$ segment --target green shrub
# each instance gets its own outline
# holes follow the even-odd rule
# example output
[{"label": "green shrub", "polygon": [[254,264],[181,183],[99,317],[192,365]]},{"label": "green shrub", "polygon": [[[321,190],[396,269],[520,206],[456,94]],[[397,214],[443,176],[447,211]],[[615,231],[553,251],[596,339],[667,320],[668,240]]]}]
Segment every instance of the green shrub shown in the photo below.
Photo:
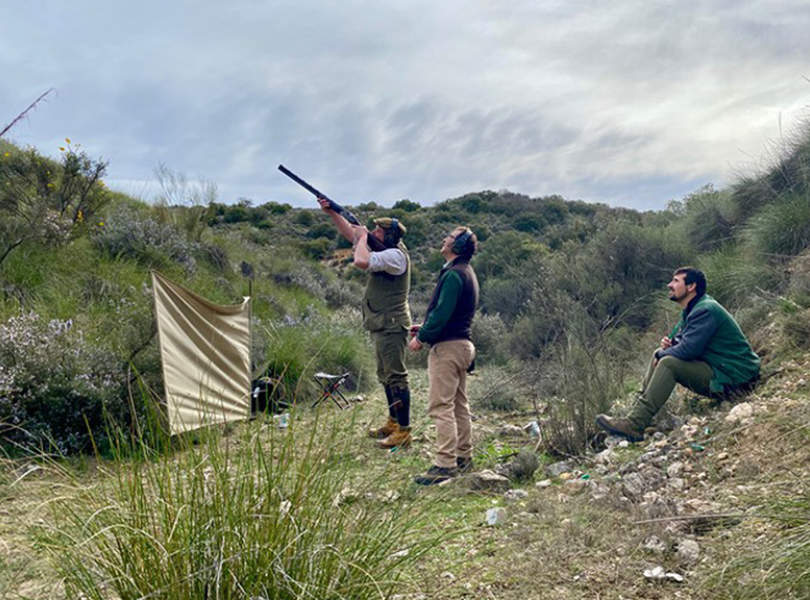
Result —
[{"label": "green shrub", "polygon": [[329,239],[323,238],[316,239],[301,243],[300,246],[306,256],[316,260],[321,260],[325,258],[327,254],[331,251],[333,244]]},{"label": "green shrub", "polygon": [[810,307],[810,251],[805,251],[792,260],[788,267],[789,277],[788,292],[796,302],[805,307]]},{"label": "green shrub", "polygon": [[475,345],[478,362],[490,362],[496,364],[504,364],[508,358],[507,351],[504,342],[508,336],[507,326],[498,314],[485,314],[477,313],[472,324],[472,338]]},{"label": "green shrub", "polygon": [[480,309],[488,313],[495,312],[508,322],[513,322],[521,313],[532,296],[534,289],[534,280],[529,277],[513,277],[499,276],[486,279],[486,286],[482,287],[480,294]]},{"label": "green shrub", "polygon": [[810,193],[795,193],[781,197],[761,210],[748,224],[747,235],[755,249],[767,256],[779,258],[795,256],[810,246]]},{"label": "green shrub", "polygon": [[804,350],[810,349],[810,309],[805,309],[801,311],[797,311],[787,316],[783,323],[783,331],[788,340],[795,346]]},{"label": "green shrub", "polygon": [[315,217],[313,211],[305,209],[300,209],[295,212],[295,214],[293,218],[293,222],[299,225],[306,227],[310,227],[314,223]]},{"label": "green shrub", "polygon": [[82,234],[88,224],[94,223],[95,216],[109,200],[110,196],[101,179],[106,171],[107,164],[100,160],[94,161],[77,146],[71,146],[69,140],[66,148],[59,148],[62,152],[61,162],[57,163],[43,157],[33,148],[25,151],[13,148],[0,154],[0,265],[14,249],[29,241],[51,246],[59,246]]},{"label": "green shrub", "polygon": [[309,228],[306,233],[306,237],[313,239],[320,238],[325,238],[333,241],[337,235],[337,232],[334,226],[328,223],[322,223],[320,224],[314,225]]},{"label": "green shrub", "polygon": [[312,315],[299,320],[291,317],[267,323],[263,333],[267,341],[263,371],[278,381],[285,398],[313,398],[318,391],[312,376],[315,372],[320,371],[336,374],[350,371],[355,386],[362,389],[370,384],[374,368],[370,345],[362,325],[358,309],[344,309],[329,317]]},{"label": "green shrub", "polygon": [[752,295],[762,294],[762,290],[772,290],[780,288],[782,276],[759,257],[751,257],[745,247],[729,245],[712,253],[701,255],[695,265],[705,272],[707,280],[707,292],[730,310],[750,304]]},{"label": "green shrub", "polygon": [[106,222],[94,228],[92,232],[93,243],[101,251],[114,258],[120,257],[134,259],[147,266],[164,266],[171,261],[179,263],[191,274],[196,268],[196,261],[193,254],[198,248],[197,244],[189,241],[177,228],[170,224],[161,224],[155,219],[123,205],[109,215]]},{"label": "green shrub", "polygon": [[0,427],[4,444],[12,444],[19,449],[33,448],[65,454],[90,450],[92,437],[98,447],[107,447],[108,416],[120,423],[128,423],[129,408],[124,398],[124,374],[120,364],[110,354],[88,344],[70,321],[51,320],[47,322],[33,312],[10,320],[0,326]]},{"label": "green shrub", "polygon": [[400,210],[406,212],[413,212],[417,211],[421,209],[421,205],[419,203],[412,201],[408,199],[402,199],[397,202],[393,205],[392,209]]},{"label": "green shrub", "polygon": [[694,248],[701,251],[709,251],[729,242],[733,236],[734,221],[732,216],[733,208],[728,194],[717,191],[709,185],[687,196],[684,201],[685,220],[684,227],[689,244]]},{"label": "green shrub", "polygon": [[604,330],[577,311],[572,311],[568,314],[564,336],[548,351],[549,355],[543,363],[538,388],[539,396],[547,398],[548,416],[543,429],[543,441],[547,451],[564,455],[574,455],[582,453],[588,447],[596,432],[595,420],[596,414],[609,412],[613,402],[623,396],[633,347],[633,334],[625,328],[609,328]]}]

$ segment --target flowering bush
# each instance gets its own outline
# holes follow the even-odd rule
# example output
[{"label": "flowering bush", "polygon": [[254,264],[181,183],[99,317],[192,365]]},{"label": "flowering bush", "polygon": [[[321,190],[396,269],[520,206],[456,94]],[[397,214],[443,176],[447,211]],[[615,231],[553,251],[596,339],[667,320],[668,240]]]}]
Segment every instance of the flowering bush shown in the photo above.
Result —
[{"label": "flowering bush", "polygon": [[87,450],[91,447],[91,431],[96,444],[103,447],[107,438],[107,416],[118,420],[126,415],[127,405],[123,398],[124,372],[112,355],[88,344],[70,320],[45,320],[33,312],[10,319],[0,326],[0,441],[24,448],[56,449],[63,454]]},{"label": "flowering bush", "polygon": [[196,268],[196,262],[192,254],[199,249],[197,243],[191,242],[173,225],[159,222],[150,216],[146,216],[128,207],[122,206],[110,215],[105,223],[94,231],[92,238],[96,247],[114,257],[120,256],[135,259],[150,265],[159,264],[168,259],[178,262],[183,265],[188,273],[193,273]]},{"label": "flowering bush", "polygon": [[33,148],[25,150],[13,149],[0,155],[0,264],[16,248],[31,241],[57,246],[65,243],[84,232],[85,224],[109,201],[109,195],[101,179],[106,171],[107,164],[100,160],[94,161],[77,145],[72,145],[66,137],[67,148],[61,146],[62,156],[59,163],[44,158]]}]

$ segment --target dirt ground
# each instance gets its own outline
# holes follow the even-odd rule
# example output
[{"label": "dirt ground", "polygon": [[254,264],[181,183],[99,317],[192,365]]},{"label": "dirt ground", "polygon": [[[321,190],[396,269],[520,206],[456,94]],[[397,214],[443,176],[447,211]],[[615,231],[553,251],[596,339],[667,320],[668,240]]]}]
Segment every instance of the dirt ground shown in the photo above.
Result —
[{"label": "dirt ground", "polygon": [[[617,450],[615,462],[598,470],[593,456],[576,458],[571,471],[550,478],[543,470],[554,459],[545,457],[532,480],[513,485],[520,493],[469,491],[461,481],[424,489],[407,482],[431,465],[434,430],[425,415],[427,384],[424,370],[412,374],[414,437],[413,447],[392,452],[377,449],[363,431],[383,414],[381,394],[373,393],[347,411],[333,408],[331,418],[353,422],[356,429],[358,477],[386,469],[407,494],[417,494],[427,503],[441,503],[441,521],[438,526],[458,534],[424,558],[395,596],[398,600],[482,598],[486,599],[567,598],[632,599],[730,597],[717,588],[714,577],[735,557],[783,534],[780,524],[761,515],[774,497],[806,497],[810,456],[808,356],[792,362],[748,399],[755,410],[747,422],[726,422],[730,406],[707,410],[699,415],[700,450],[691,449],[694,441],[675,432]],[[60,475],[36,461],[5,461],[0,467],[0,599],[37,599],[65,597],[60,583],[32,537],[32,525],[44,517],[43,504],[59,492]],[[651,520],[648,498],[629,499],[620,494],[623,468],[644,453],[657,450],[665,466],[678,462],[685,471],[686,490],[660,501],[665,508],[679,502],[738,516],[725,519],[669,519],[666,511]],[[530,401],[524,410],[507,413],[475,410],[476,468],[493,468],[521,448],[534,448],[536,439],[516,431],[534,418]],[[471,398],[483,396],[494,378],[485,370],[470,381]],[[505,507],[506,521],[493,527],[486,524],[487,508]],[[90,461],[70,465],[89,479],[101,476]],[[697,543],[699,556],[686,557],[676,549],[688,539]],[[651,579],[643,573],[657,566],[682,578]],[[663,542],[658,550],[649,548],[653,537]],[[294,417],[309,419],[305,410]]]}]

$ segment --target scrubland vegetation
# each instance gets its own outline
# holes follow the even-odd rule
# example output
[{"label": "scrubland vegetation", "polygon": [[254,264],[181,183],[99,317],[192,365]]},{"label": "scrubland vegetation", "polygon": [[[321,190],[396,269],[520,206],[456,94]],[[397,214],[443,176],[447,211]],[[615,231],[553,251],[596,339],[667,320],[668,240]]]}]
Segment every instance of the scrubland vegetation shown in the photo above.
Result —
[{"label": "scrubland vegetation", "polygon": [[[158,169],[164,197],[153,205],[109,191],[102,181],[107,166],[68,140],[57,161],[0,139],[0,499],[19,500],[24,484],[47,473],[36,485],[48,490],[39,508],[48,520],[30,528],[26,542],[50,567],[27,561],[0,546],[0,595],[38,597],[15,586],[20,573],[49,580],[39,569],[59,569],[48,589],[72,597],[380,598],[409,592],[439,540],[463,529],[447,510],[458,510],[462,499],[420,494],[407,485],[408,473],[426,467],[427,456],[403,451],[394,461],[356,450],[360,419],[373,414],[374,398],[352,418],[309,411],[313,371],[352,372],[352,394],[377,395],[373,360],[357,311],[364,276],[349,265],[348,250],[319,210],[294,208],[282,201],[221,203],[212,184],[193,184],[164,166]],[[465,223],[478,233],[482,246],[475,262],[483,295],[473,331],[485,380],[474,384],[473,409],[481,414],[528,415],[543,422],[542,461],[584,455],[600,448],[593,417],[629,400],[649,350],[678,317],[662,291],[674,267],[691,263],[706,271],[710,293],[734,313],[762,358],[767,377],[810,350],[810,130],[805,128],[766,165],[723,190],[707,185],[660,211],[640,212],[566,200],[557,196],[533,198],[510,192],[479,191],[426,207],[404,199],[385,209],[372,203],[351,208],[363,220],[382,213],[402,219],[413,262],[412,311],[421,321],[440,264],[439,241],[452,227]],[[148,270],[156,269],[217,303],[235,303],[252,289],[254,375],[267,373],[278,382],[277,393],[299,402],[300,426],[279,434],[271,418],[168,440],[154,428],[162,385]],[[810,532],[805,485],[762,500],[786,532],[703,575],[701,588],[679,597],[799,598],[810,589]],[[493,462],[515,450],[493,438],[476,448],[478,463]],[[742,577],[754,564],[765,573],[759,580]],[[417,379],[424,356],[410,358]],[[580,507],[582,519],[595,518],[591,508]],[[479,509],[487,503],[476,496],[469,505]]]}]

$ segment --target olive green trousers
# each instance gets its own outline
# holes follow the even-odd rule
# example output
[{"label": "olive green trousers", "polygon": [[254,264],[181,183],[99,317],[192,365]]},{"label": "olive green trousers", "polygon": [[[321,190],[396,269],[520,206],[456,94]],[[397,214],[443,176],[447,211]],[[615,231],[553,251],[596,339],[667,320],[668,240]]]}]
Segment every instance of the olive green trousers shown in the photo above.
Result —
[{"label": "olive green trousers", "polygon": [[384,386],[389,386],[395,388],[408,388],[408,372],[405,363],[405,352],[408,332],[405,328],[392,331],[379,331],[371,332],[371,336],[375,349],[378,381]]},{"label": "olive green trousers", "polygon": [[642,383],[642,390],[632,411],[628,418],[635,427],[641,430],[649,426],[654,417],[670,397],[676,383],[680,384],[698,394],[711,397],[710,382],[713,372],[709,364],[702,361],[684,361],[671,356],[666,356],[659,360],[653,355]]}]

